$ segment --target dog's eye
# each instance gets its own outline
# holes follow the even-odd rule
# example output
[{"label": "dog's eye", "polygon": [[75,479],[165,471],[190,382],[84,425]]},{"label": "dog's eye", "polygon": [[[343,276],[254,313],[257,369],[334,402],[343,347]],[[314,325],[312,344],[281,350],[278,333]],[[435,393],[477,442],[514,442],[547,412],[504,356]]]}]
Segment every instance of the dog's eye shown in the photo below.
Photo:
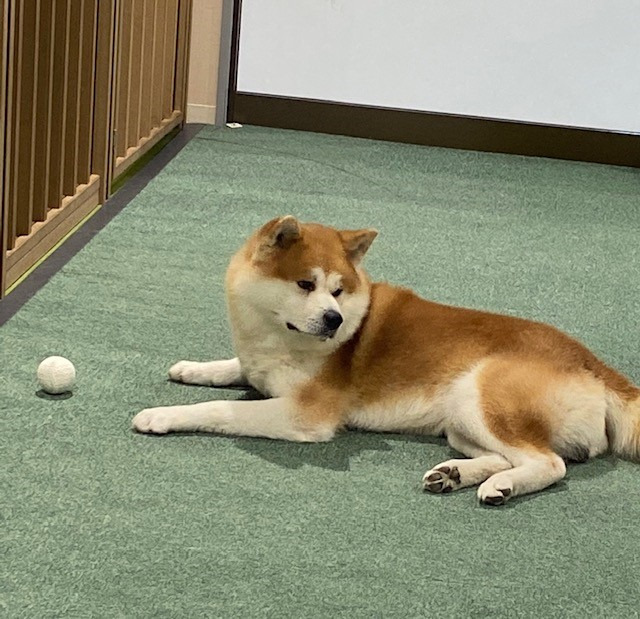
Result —
[{"label": "dog's eye", "polygon": [[337,298],[338,297],[342,294],[343,290],[342,288],[336,290],[331,293],[333,297]]},{"label": "dog's eye", "polygon": [[297,284],[300,288],[306,291],[311,292],[315,290],[315,283],[311,281],[305,280],[301,280],[297,282]]}]

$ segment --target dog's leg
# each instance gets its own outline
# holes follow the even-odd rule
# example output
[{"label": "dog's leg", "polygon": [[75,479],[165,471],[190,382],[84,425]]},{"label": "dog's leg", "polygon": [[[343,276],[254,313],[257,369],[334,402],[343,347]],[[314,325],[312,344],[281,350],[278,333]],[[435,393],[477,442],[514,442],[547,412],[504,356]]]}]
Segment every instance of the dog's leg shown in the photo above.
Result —
[{"label": "dog's leg", "polygon": [[512,468],[510,464],[499,454],[491,454],[470,459],[452,459],[441,463],[426,473],[423,478],[423,489],[433,493],[445,493],[462,488],[476,485],[486,480],[496,473]]},{"label": "dog's leg", "polygon": [[514,496],[534,492],[545,488],[555,483],[564,477],[566,473],[566,466],[562,458],[554,453],[537,453],[521,452],[520,457],[510,455],[510,459],[516,464],[512,469],[503,471],[492,476],[478,487],[478,498],[482,503],[490,505],[501,505]]},{"label": "dog's leg", "polygon": [[501,455],[488,452],[479,448],[457,433],[452,432],[448,433],[448,442],[456,450],[470,457],[470,459],[452,459],[441,463],[423,475],[423,489],[433,493],[445,493],[462,488],[480,484],[496,473],[512,468],[511,464]]},{"label": "dog's leg", "polygon": [[301,410],[292,398],[275,398],[266,400],[248,401],[236,400],[207,402],[191,405],[153,408],[143,410],[133,418],[133,428],[140,432],[161,434],[173,432],[201,431],[246,436],[251,436],[302,442],[318,442],[331,440],[337,427],[337,421],[330,419],[323,420],[305,421],[305,412]]},{"label": "dog's leg", "polygon": [[[557,390],[553,391],[549,385],[566,384],[569,379],[563,375],[558,375],[555,366],[541,364],[530,360],[509,357],[489,359],[454,381],[447,403],[450,427],[459,432],[467,442],[459,448],[466,454],[483,457],[491,455],[493,459],[479,461],[483,468],[476,473],[491,474],[479,487],[477,494],[481,502],[490,505],[502,505],[512,497],[541,490],[563,478],[566,472],[564,460],[552,450],[552,433],[555,419],[560,413],[548,403],[563,402]],[[489,465],[497,467],[495,471],[487,470]],[[511,467],[506,466],[499,458],[507,462]],[[432,477],[434,485],[440,481]],[[469,447],[480,451],[470,452]]]},{"label": "dog's leg", "polygon": [[249,386],[243,374],[238,358],[233,359],[217,361],[205,362],[181,361],[175,364],[170,368],[169,373],[171,380],[188,384],[218,387],[231,386]]}]

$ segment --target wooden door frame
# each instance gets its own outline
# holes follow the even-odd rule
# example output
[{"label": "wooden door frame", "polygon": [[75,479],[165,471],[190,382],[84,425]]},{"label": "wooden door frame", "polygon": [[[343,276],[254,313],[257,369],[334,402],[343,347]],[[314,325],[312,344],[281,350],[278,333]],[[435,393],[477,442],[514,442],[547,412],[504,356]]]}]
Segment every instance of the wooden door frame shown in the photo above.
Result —
[{"label": "wooden door frame", "polygon": [[8,69],[10,65],[9,58],[11,51],[9,44],[9,38],[11,34],[11,17],[9,9],[9,0],[0,0],[0,135],[0,299],[4,296],[6,288],[6,260],[7,238],[8,212],[4,183],[7,161],[6,157],[7,151],[6,133],[7,119],[7,101],[8,95],[7,91],[11,82]]},{"label": "wooden door frame", "polygon": [[182,114],[182,125],[186,115],[188,80],[189,59],[191,28],[192,6],[192,0],[179,0],[178,15],[178,30],[177,39],[176,64],[174,100],[174,111],[179,110]]},{"label": "wooden door frame", "polygon": [[[100,0],[98,15],[95,81],[93,138],[91,168],[91,173],[100,175],[99,199],[102,204],[108,197],[110,193],[111,180],[114,168],[114,113],[117,83],[115,67],[117,66],[117,43],[120,3],[116,0]],[[95,105],[95,101],[105,101],[104,107]]]}]

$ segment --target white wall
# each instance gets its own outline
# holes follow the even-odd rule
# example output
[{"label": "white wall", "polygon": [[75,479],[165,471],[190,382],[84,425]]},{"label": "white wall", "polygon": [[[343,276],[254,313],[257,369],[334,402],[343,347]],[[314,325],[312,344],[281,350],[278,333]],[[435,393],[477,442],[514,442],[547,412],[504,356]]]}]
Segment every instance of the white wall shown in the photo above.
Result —
[{"label": "white wall", "polygon": [[238,83],[239,91],[389,107],[625,131],[640,133],[640,0],[243,0]]}]

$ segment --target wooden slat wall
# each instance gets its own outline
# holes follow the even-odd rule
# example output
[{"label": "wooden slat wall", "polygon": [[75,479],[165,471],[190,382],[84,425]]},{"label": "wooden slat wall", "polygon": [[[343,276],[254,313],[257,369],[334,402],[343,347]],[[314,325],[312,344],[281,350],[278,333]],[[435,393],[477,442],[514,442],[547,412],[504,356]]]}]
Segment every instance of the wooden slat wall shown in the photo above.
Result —
[{"label": "wooden slat wall", "polygon": [[7,241],[7,250],[15,249],[19,239],[30,234],[35,223],[46,221],[51,209],[59,209],[64,198],[75,195],[79,186],[89,183],[91,156],[91,125],[95,56],[95,26],[97,15],[97,0],[12,0],[12,10],[15,14],[15,56],[12,69],[11,122],[7,149],[10,154]]},{"label": "wooden slat wall", "polygon": [[2,44],[0,83],[0,151],[3,157],[0,167],[1,224],[0,246],[0,294],[109,194],[110,181],[184,120],[186,63],[191,0],[0,0]]},{"label": "wooden slat wall", "polygon": [[92,174],[93,115],[96,56],[96,32],[98,0],[3,0],[9,2],[13,33],[9,47],[13,55],[8,64],[7,78],[10,89],[7,99],[7,135],[5,151],[8,158],[3,167],[8,181],[4,195],[4,208],[7,220],[4,261],[5,285],[9,285],[65,234],[74,218],[68,218],[80,204],[84,208],[75,212],[75,217],[97,205],[96,179]]},{"label": "wooden slat wall", "polygon": [[116,149],[115,176],[123,172],[142,155],[174,128],[183,122],[184,116],[186,85],[183,79],[186,73],[186,56],[190,26],[191,0],[131,0],[122,7],[119,23],[119,33],[117,79]]}]

